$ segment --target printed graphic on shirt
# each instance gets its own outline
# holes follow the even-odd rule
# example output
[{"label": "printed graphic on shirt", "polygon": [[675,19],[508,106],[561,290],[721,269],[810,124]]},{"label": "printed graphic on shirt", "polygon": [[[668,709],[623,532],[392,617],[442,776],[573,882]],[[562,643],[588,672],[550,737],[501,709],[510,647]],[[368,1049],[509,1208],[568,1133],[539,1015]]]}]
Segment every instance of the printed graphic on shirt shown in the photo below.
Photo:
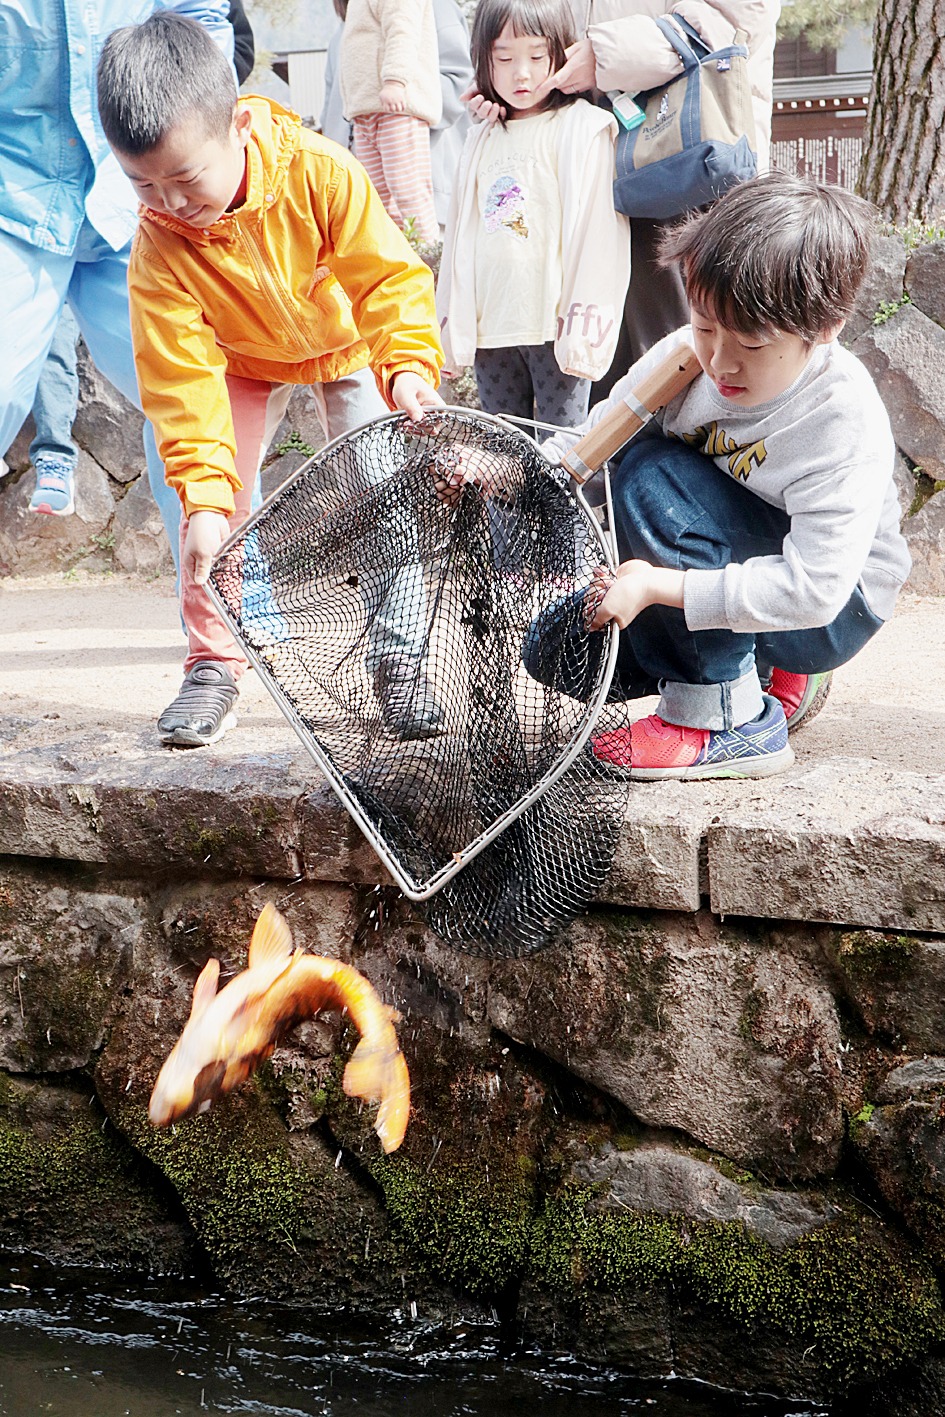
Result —
[{"label": "printed graphic on shirt", "polygon": [[489,189],[484,206],[484,220],[487,233],[491,234],[506,226],[516,235],[527,240],[529,235],[526,213],[525,194],[516,180],[511,175],[502,175],[494,180]]},{"label": "printed graphic on shirt", "polygon": [[763,439],[740,445],[714,420],[707,425],[696,428],[693,433],[677,435],[687,444],[713,458],[725,458],[730,472],[737,480],[748,481],[752,468],[760,467],[767,457],[767,450]]}]

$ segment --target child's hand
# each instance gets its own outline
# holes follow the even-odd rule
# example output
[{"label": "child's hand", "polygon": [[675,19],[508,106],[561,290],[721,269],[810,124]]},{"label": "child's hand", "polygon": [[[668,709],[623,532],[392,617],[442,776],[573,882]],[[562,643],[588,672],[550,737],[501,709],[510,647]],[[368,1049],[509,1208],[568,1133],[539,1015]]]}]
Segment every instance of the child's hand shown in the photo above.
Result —
[{"label": "child's hand", "polygon": [[500,120],[504,120],[506,116],[506,111],[505,107],[495,102],[485,99],[476,87],[472,86],[463,92],[460,96],[460,101],[466,105],[472,120],[477,123],[485,122],[491,125]]},{"label": "child's hand", "polygon": [[621,564],[614,582],[604,597],[588,628],[598,631],[611,621],[616,622],[620,629],[625,629],[647,606],[661,604],[682,609],[683,605],[684,572],[655,566],[641,560],[631,560]]},{"label": "child's hand", "polygon": [[435,389],[420,376],[410,371],[405,371],[394,376],[390,388],[391,397],[396,408],[406,412],[412,421],[420,421],[426,408],[445,407],[443,401]]},{"label": "child's hand", "polygon": [[404,113],[406,109],[405,86],[402,81],[394,80],[385,80],[380,89],[380,102],[382,111],[389,113]]},{"label": "child's hand", "polygon": [[183,565],[191,574],[195,584],[202,585],[207,581],[212,561],[227,537],[229,530],[227,518],[223,514],[210,511],[196,511],[190,516],[182,554]]},{"label": "child's hand", "polygon": [[493,454],[465,447],[453,447],[448,456],[438,460],[432,469],[435,489],[439,499],[451,509],[459,502],[465,485],[474,485],[482,495],[501,499],[504,490],[501,466]]}]

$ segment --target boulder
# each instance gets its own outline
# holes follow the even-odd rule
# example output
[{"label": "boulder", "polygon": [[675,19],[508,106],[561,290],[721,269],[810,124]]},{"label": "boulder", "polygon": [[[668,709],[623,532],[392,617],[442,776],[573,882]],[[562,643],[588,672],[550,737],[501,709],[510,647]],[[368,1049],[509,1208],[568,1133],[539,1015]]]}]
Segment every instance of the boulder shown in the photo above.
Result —
[{"label": "boulder", "polygon": [[148,578],[173,574],[174,562],[160,513],[151,492],[146,472],[129,484],[124,495],[115,507],[112,527],[114,559],[122,569]]},{"label": "boulder", "polygon": [[141,476],[146,467],[142,439],[144,421],[142,415],[94,366],[84,345],[79,342],[78,361],[81,394],[73,432],[76,443],[93,454],[98,462],[116,482],[127,483]]},{"label": "boulder", "polygon": [[907,1100],[864,1109],[858,1116],[852,1129],[853,1144],[879,1193],[893,1212],[900,1217],[939,1269],[945,1268],[945,1088],[939,1087]]},{"label": "boulder", "polygon": [[120,894],[58,884],[50,887],[38,870],[7,865],[0,874],[0,1056],[0,1067],[23,1073],[51,1073],[86,1067],[93,1060],[120,1008],[123,991],[129,980],[134,946],[144,926],[140,904]]},{"label": "boulder", "polygon": [[902,526],[913,560],[907,584],[908,589],[919,594],[945,595],[945,490],[939,490],[929,498],[913,516],[905,518]]},{"label": "boulder", "polygon": [[525,960],[484,965],[429,948],[424,961],[444,989],[461,997],[466,1017],[483,1021],[559,1064],[651,1126],[677,1129],[705,1146],[767,1176],[798,1180],[835,1171],[843,1135],[838,1019],[834,1000],[817,964],[817,946],[803,931],[765,934],[718,923],[707,913],[647,917],[603,910],[573,925],[561,944]]},{"label": "boulder", "polygon": [[945,241],[938,240],[921,244],[910,254],[904,275],[904,285],[914,304],[939,325],[945,328]]},{"label": "boulder", "polygon": [[945,983],[945,939],[871,930],[841,932],[832,936],[830,947],[838,965],[842,987],[867,1032],[913,1052],[945,1053],[945,1018],[941,1005]]},{"label": "boulder", "polygon": [[895,234],[886,234],[877,237],[874,243],[872,264],[858,294],[855,308],[847,322],[842,335],[843,344],[851,345],[861,335],[872,328],[874,317],[882,307],[898,303],[902,297],[907,261],[907,255],[902,236]]},{"label": "boulder", "polygon": [[747,1177],[736,1182],[710,1162],[663,1143],[647,1142],[622,1150],[608,1142],[596,1153],[577,1159],[571,1169],[572,1179],[595,1187],[595,1207],[612,1213],[634,1211],[683,1216],[699,1222],[740,1222],[746,1230],[779,1251],[839,1216],[839,1208],[819,1194],[771,1189]]},{"label": "boulder", "polygon": [[89,569],[107,569],[111,564],[112,539],[110,529],[114,506],[108,477],[99,464],[88,454],[80,450],[76,473],[75,515],[64,517],[39,514],[28,511],[28,503],[35,486],[35,476],[31,468],[20,477],[8,476],[0,483],[0,565],[7,574],[35,575],[80,564]]},{"label": "boulder", "polygon": [[909,459],[935,481],[945,479],[945,454],[942,436],[942,412],[945,407],[945,330],[913,304],[904,305],[882,324],[871,327],[856,340],[853,350],[874,377],[889,414],[896,443]]}]

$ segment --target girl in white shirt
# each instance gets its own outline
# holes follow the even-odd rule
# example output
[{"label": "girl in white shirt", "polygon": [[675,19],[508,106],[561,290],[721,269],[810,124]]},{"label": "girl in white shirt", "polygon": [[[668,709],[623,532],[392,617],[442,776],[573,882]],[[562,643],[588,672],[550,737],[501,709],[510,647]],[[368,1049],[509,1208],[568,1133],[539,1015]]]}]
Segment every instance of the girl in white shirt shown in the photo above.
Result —
[{"label": "girl in white shirt", "polygon": [[556,90],[539,100],[535,91],[564,61],[565,50],[576,40],[568,0],[480,0],[472,29],[471,46],[478,91],[505,111],[499,122],[479,125],[467,137],[448,220],[437,297],[448,369],[473,365],[482,408],[572,427],[586,416],[591,381],[604,374],[613,356],[630,270],[629,225],[614,209],[611,194],[616,123],[612,115],[577,96]]}]

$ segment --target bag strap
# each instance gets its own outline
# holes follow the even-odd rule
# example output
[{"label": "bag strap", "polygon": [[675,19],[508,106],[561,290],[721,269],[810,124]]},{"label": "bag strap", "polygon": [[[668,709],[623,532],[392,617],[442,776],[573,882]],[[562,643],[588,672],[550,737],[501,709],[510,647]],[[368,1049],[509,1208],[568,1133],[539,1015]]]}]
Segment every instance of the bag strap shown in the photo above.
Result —
[{"label": "bag strap", "polygon": [[745,32],[737,29],[734,44],[713,51],[695,28],[689,22],[678,16],[671,18],[655,17],[656,25],[678,54],[687,73],[700,66],[709,58],[730,58],[741,57],[747,60],[749,55]]},{"label": "bag strap", "polygon": [[693,26],[681,18],[669,19],[662,15],[655,18],[655,23],[663,35],[672,46],[681,60],[685,71],[697,69],[711,50]]}]

